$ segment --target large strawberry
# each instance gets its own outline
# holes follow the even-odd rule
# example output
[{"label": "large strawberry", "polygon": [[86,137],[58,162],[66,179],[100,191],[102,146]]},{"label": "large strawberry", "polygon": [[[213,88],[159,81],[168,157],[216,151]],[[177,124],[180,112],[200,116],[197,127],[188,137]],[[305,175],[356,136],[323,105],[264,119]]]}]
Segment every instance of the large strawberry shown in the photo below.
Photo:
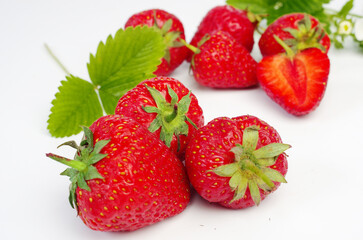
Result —
[{"label": "large strawberry", "polygon": [[154,73],[159,76],[166,76],[170,74],[184,61],[188,53],[188,49],[180,43],[180,39],[185,39],[185,35],[183,25],[181,21],[174,15],[166,11],[159,9],[152,9],[137,13],[131,16],[127,21],[124,28],[131,26],[146,25],[150,27],[154,27],[163,35],[167,48],[167,49],[161,63],[157,69]]},{"label": "large strawberry", "polygon": [[316,48],[310,48],[300,51],[295,52],[290,48],[280,39],[276,36],[276,40],[285,48],[285,53],[278,54],[265,57],[258,63],[257,72],[258,81],[269,97],[277,103],[288,112],[294,115],[306,115],[318,107],[324,95],[326,89],[330,67],[330,62],[327,54]]},{"label": "large strawberry", "polygon": [[116,107],[115,113],[119,115],[131,117],[138,121],[139,123],[148,128],[151,132],[155,132],[166,145],[172,149],[179,157],[183,157],[185,149],[190,137],[196,129],[204,125],[204,119],[203,112],[194,94],[179,81],[173,78],[167,77],[156,77],[142,82],[123,96],[119,101]]},{"label": "large strawberry", "polygon": [[330,39],[317,19],[310,15],[301,13],[290,13],[282,16],[268,26],[264,33],[261,36],[259,43],[259,47],[262,55],[267,56],[285,52],[285,49],[275,39],[275,35],[282,40],[291,48],[295,50],[301,50],[314,47],[322,50],[327,53],[330,47]]},{"label": "large strawberry", "polygon": [[50,158],[70,166],[62,174],[70,177],[71,183],[69,200],[72,206],[76,207],[79,215],[86,225],[92,229],[102,231],[132,231],[157,222],[182,212],[188,204],[190,197],[189,185],[183,165],[173,153],[152,133],[131,118],[123,117],[116,115],[109,115],[96,120],[89,128],[85,128],[85,140],[81,142],[81,147],[74,142],[65,143],[78,149],[74,160],[63,158],[53,154],[46,154]]},{"label": "large strawberry", "polygon": [[187,148],[185,162],[187,171],[191,184],[202,197],[210,202],[217,203],[228,208],[244,208],[259,204],[266,196],[277,189],[281,182],[286,182],[284,177],[287,172],[287,161],[286,156],[283,152],[289,148],[289,145],[281,143],[281,138],[275,129],[256,117],[246,115],[230,119],[226,117],[217,118],[211,121],[194,135],[190,143]]},{"label": "large strawberry", "polygon": [[229,33],[222,31],[217,31],[207,34],[200,42],[197,49],[187,44],[194,52],[191,63],[191,66],[195,80],[202,85],[215,88],[243,88],[250,87],[257,84],[256,72],[256,62],[245,47],[235,40]]},{"label": "large strawberry", "polygon": [[196,47],[198,44],[206,34],[210,34],[215,31],[220,30],[228,33],[247,49],[250,53],[253,47],[254,43],[253,33],[254,35],[255,26],[249,19],[246,11],[237,9],[231,6],[227,5],[217,6],[208,11],[208,12],[202,20],[198,27],[198,28],[190,43],[192,45]]}]

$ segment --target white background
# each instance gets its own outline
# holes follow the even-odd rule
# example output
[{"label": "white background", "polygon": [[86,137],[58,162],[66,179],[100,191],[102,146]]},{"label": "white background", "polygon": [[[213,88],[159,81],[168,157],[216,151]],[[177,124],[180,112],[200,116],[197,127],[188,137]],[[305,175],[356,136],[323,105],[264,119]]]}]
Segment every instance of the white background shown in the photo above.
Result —
[{"label": "white background", "polygon": [[[291,116],[269,99],[260,88],[244,90],[215,90],[199,86],[188,72],[188,64],[184,63],[171,75],[181,81],[195,93],[204,111],[206,122],[220,116],[232,117],[247,114],[254,115],[266,121],[277,129],[285,142],[293,146],[288,151],[289,170],[286,176],[288,183],[284,184],[257,207],[241,210],[230,210],[209,204],[194,193],[189,208],[179,215],[154,225],[129,233],[105,233],[92,231],[86,227],[68,203],[68,179],[58,175],[65,167],[45,157],[45,152],[53,152],[71,157],[74,152],[66,148],[56,149],[57,145],[71,139],[80,140],[80,134],[71,138],[59,139],[51,137],[47,130],[47,121],[54,95],[65,75],[47,53],[43,43],[48,44],[72,74],[88,80],[86,64],[90,53],[95,53],[98,43],[117,31],[133,13],[152,8],[161,8],[174,14],[183,22],[188,40],[190,40],[204,14],[213,7],[224,4],[223,0],[174,1],[168,0],[102,1],[88,0],[36,1],[0,0],[0,144],[1,151],[0,176],[0,239],[89,239],[225,239],[229,238],[250,239],[362,239],[363,213],[363,155],[362,151],[363,141],[363,51],[349,41],[343,50],[330,49],[329,56],[331,60],[331,70],[325,97],[317,110],[304,117]],[[363,4],[361,0],[356,0],[355,13],[363,15]],[[257,44],[251,54],[258,62],[261,58]],[[336,0],[330,6],[336,9],[346,1]]]}]

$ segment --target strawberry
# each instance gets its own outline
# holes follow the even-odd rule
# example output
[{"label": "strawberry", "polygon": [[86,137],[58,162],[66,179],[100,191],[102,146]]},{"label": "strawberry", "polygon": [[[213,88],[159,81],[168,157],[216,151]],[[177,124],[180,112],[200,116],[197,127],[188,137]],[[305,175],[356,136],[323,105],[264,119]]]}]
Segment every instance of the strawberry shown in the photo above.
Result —
[{"label": "strawberry", "polygon": [[190,190],[184,167],[175,155],[152,133],[131,118],[123,117],[116,115],[102,116],[88,128],[84,127],[85,135],[85,140],[81,142],[81,147],[74,142],[65,143],[76,148],[77,152],[74,160],[67,159],[53,154],[46,154],[50,158],[70,166],[62,174],[70,177],[71,183],[69,200],[72,206],[76,206],[79,216],[88,227],[94,230],[105,231],[132,231],[160,221],[164,219],[178,214],[184,210],[190,200]]},{"label": "strawberry", "polygon": [[168,147],[182,159],[185,149],[190,137],[196,129],[204,125],[204,119],[203,112],[194,94],[179,81],[173,78],[167,77],[156,77],[142,82],[134,88],[121,97],[116,107],[115,113],[122,116],[132,117],[142,125],[148,128],[151,132],[155,132]]},{"label": "strawberry", "polygon": [[130,26],[134,27],[140,25],[145,25],[150,27],[154,27],[163,35],[167,48],[164,56],[161,60],[162,62],[158,67],[154,74],[158,76],[166,76],[171,74],[185,59],[188,53],[188,49],[180,43],[179,39],[185,39],[185,35],[183,25],[181,21],[174,15],[170,13],[160,9],[152,9],[137,13],[131,16],[127,21],[125,25],[125,28]]},{"label": "strawberry", "polygon": [[[215,31],[220,30],[228,33],[247,49],[251,53],[254,44],[254,40],[253,36],[255,28],[255,25],[249,19],[246,11],[237,9],[231,6],[227,5],[222,6],[217,6],[208,11],[208,12],[202,20],[197,30],[190,43],[192,45],[196,47],[206,34],[210,34]],[[191,60],[192,53],[190,52],[189,60]]]},{"label": "strawberry", "polygon": [[245,47],[236,41],[231,35],[226,32],[221,31],[217,31],[205,36],[196,49],[190,45],[186,45],[195,52],[192,59],[191,64],[195,80],[202,85],[215,88],[246,88],[257,84],[257,79],[255,73],[257,64]]},{"label": "strawberry", "polygon": [[274,36],[276,36],[285,42],[289,47],[297,50],[301,50],[313,47],[319,48],[327,53],[330,47],[330,39],[317,19],[310,15],[301,13],[290,13],[282,16],[268,26],[264,33],[261,36],[259,43],[259,47],[262,55],[267,56],[285,52],[285,49],[275,40]]},{"label": "strawberry", "polygon": [[257,77],[261,86],[272,100],[273,100],[288,112],[296,116],[306,115],[318,107],[324,95],[327,84],[330,67],[330,62],[327,54],[316,48],[310,48],[300,51],[295,52],[290,48],[280,39],[276,36],[276,40],[285,48],[286,53],[273,55],[265,57],[258,63],[257,70]]},{"label": "strawberry", "polygon": [[286,156],[283,152],[289,148],[289,145],[281,143],[281,138],[275,129],[263,121],[253,116],[246,115],[230,119],[226,117],[217,118],[211,121],[205,126],[199,129],[192,139],[186,150],[186,156],[185,163],[187,171],[191,184],[200,195],[209,202],[216,203],[228,208],[238,209],[245,208],[257,205],[269,194],[277,189],[281,182],[286,182],[284,176],[286,175],[288,166]]}]

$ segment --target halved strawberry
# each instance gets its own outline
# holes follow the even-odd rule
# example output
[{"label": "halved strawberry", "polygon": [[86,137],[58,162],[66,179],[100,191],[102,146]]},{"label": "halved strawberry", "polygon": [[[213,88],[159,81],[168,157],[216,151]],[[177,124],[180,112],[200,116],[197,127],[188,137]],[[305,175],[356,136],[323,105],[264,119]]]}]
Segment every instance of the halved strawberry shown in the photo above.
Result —
[{"label": "halved strawberry", "polygon": [[296,53],[280,54],[264,57],[257,67],[257,77],[261,86],[266,92],[271,99],[272,99],[288,112],[294,115],[305,115],[317,108],[320,103],[324,95],[327,84],[330,66],[330,62],[328,56],[319,49],[315,48],[310,48]]}]

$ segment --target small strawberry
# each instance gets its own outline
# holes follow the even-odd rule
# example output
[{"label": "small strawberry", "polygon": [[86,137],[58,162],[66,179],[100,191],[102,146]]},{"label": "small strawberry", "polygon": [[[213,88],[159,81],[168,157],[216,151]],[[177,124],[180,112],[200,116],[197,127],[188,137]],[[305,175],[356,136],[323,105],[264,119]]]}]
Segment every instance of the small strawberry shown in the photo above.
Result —
[{"label": "small strawberry", "polygon": [[317,19],[307,14],[299,13],[285,14],[269,25],[259,40],[259,47],[262,55],[267,56],[285,52],[285,49],[276,41],[274,36],[276,36],[282,40],[291,48],[295,50],[301,50],[314,47],[322,50],[327,53],[330,47],[330,39]]},{"label": "small strawberry", "polygon": [[257,84],[257,79],[255,73],[257,63],[246,49],[246,48],[236,41],[231,35],[226,32],[220,31],[216,31],[206,35],[199,43],[197,48],[187,44],[187,46],[195,52],[192,58],[191,65],[195,80],[202,85],[215,88],[245,88],[253,86]]},{"label": "small strawberry", "polygon": [[167,77],[156,77],[142,82],[123,96],[119,101],[116,107],[115,113],[122,116],[132,117],[142,125],[148,128],[151,132],[155,132],[166,145],[172,149],[179,157],[183,158],[185,149],[190,137],[196,129],[204,125],[204,121],[203,112],[194,94],[179,81],[173,78]]},{"label": "small strawberry", "polygon": [[251,53],[254,44],[254,40],[253,36],[255,28],[255,26],[249,19],[246,11],[237,9],[231,6],[227,5],[217,6],[211,9],[205,16],[198,27],[198,28],[190,43],[197,48],[198,44],[206,34],[211,34],[212,32],[220,30],[228,33],[247,49]]},{"label": "small strawberry", "polygon": [[285,48],[286,53],[273,55],[265,57],[258,63],[257,70],[257,77],[261,86],[265,91],[269,97],[277,103],[288,112],[294,115],[306,115],[318,107],[324,95],[327,84],[330,67],[330,62],[327,54],[316,48],[310,48],[300,51],[295,52],[290,48],[280,39],[276,36],[276,40]]},{"label": "small strawberry", "polygon": [[275,129],[256,117],[246,115],[230,119],[226,117],[217,118],[211,121],[205,126],[199,129],[192,139],[186,150],[186,157],[185,162],[187,171],[191,184],[202,197],[210,202],[217,203],[225,207],[237,209],[244,208],[259,204],[266,196],[277,189],[281,182],[286,182],[285,177],[288,168],[286,156],[283,152],[289,148],[289,145],[281,143],[281,138]]},{"label": "small strawberry", "polygon": [[90,229],[102,231],[132,231],[157,222],[182,212],[188,204],[190,197],[189,183],[183,165],[173,153],[153,134],[133,119],[110,114],[97,120],[88,128],[84,128],[85,134],[85,140],[81,142],[81,147],[74,142],[69,142],[65,144],[77,148],[77,153],[74,160],[67,159],[53,154],[47,154],[47,156],[70,167],[61,174],[70,177],[71,183],[69,200],[72,206],[75,206],[80,217]]},{"label": "small strawberry", "polygon": [[167,49],[161,63],[158,67],[154,74],[158,76],[166,76],[172,73],[185,59],[188,53],[188,49],[180,43],[180,39],[185,39],[185,35],[183,25],[181,21],[174,15],[163,10],[159,9],[152,9],[137,13],[131,16],[126,22],[125,27],[144,25],[151,27],[155,27],[163,35],[167,48]]}]

